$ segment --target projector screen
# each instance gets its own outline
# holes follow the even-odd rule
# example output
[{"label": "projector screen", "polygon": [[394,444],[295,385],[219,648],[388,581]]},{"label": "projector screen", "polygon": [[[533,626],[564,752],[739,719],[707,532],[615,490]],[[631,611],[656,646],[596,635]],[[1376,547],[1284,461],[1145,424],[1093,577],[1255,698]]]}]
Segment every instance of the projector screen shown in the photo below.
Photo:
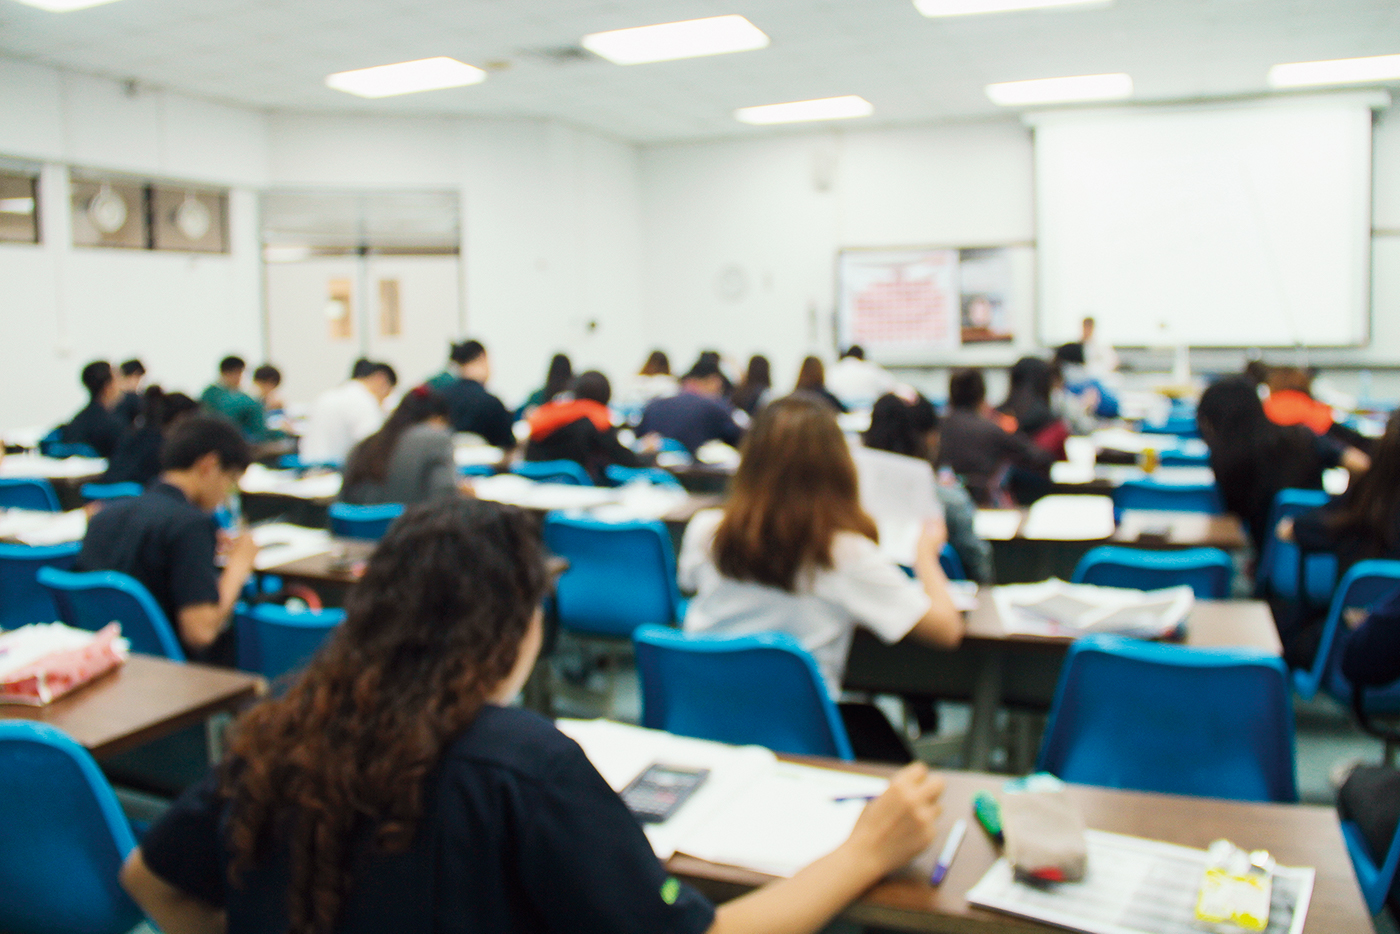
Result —
[{"label": "projector screen", "polygon": [[1121,345],[1268,346],[1360,344],[1367,339],[1369,313],[1371,114],[1369,97],[1345,96],[1199,106],[1034,115],[1040,338],[1050,345],[1078,338],[1082,317],[1095,316],[1102,339]]}]

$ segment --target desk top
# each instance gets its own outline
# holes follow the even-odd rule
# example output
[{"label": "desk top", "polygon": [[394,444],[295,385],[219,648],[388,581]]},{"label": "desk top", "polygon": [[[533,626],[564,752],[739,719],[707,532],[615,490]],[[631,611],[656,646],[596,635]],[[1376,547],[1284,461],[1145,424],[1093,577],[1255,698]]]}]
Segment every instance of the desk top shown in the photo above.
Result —
[{"label": "desk top", "polygon": [[[1116,544],[1152,548],[1218,547],[1227,550],[1244,548],[1248,541],[1242,524],[1236,515],[1149,510],[1124,510],[1112,537],[1100,541]],[[1022,508],[1014,510],[978,510],[979,514],[986,514],[989,527],[994,519],[1007,527],[996,533],[989,532],[986,537],[990,540],[1041,541],[1024,536],[1025,517],[1028,511]],[[1021,522],[1015,522],[1015,513],[1019,513]]]},{"label": "desk top", "polygon": [[257,675],[191,663],[181,663],[134,653],[122,666],[44,707],[0,705],[0,719],[24,719],[42,721],[63,730],[98,758],[123,752],[207,719],[213,713],[233,711],[266,692],[266,682]]},{"label": "desk top", "polygon": [[56,481],[77,482],[95,479],[107,471],[106,459],[81,457],[51,458],[36,454],[18,454],[0,458],[0,478],[41,478]]},{"label": "desk top", "polygon": [[[1354,934],[1373,930],[1369,914],[1361,898],[1334,809],[1321,806],[1262,804],[1123,791],[1071,785],[1068,792],[1082,810],[1088,827],[1200,848],[1223,836],[1247,848],[1266,848],[1284,865],[1315,867],[1316,878],[1304,934]],[[875,887],[844,914],[858,923],[905,931],[998,934],[1060,930],[969,905],[965,896],[998,857],[994,846],[971,817],[971,798],[979,790],[999,790],[1006,777],[972,772],[947,772],[937,839],[943,840],[955,819],[966,818],[971,826],[942,886],[933,889],[922,879],[892,878]],[[715,897],[728,897],[768,881],[762,874],[676,855],[667,866]],[[890,769],[818,760],[802,760],[817,765],[886,774]]]}]

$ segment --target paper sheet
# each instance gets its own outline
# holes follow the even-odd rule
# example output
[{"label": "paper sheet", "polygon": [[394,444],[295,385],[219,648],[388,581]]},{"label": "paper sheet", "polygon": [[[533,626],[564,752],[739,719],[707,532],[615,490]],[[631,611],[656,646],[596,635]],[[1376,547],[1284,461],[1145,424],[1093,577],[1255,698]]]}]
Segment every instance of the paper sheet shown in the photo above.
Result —
[{"label": "paper sheet", "polygon": [[82,508],[60,513],[34,510],[14,509],[0,510],[0,539],[10,539],[30,546],[51,545],[79,541],[85,536],[87,521],[86,511]]},{"label": "paper sheet", "polygon": [[504,450],[488,445],[472,444],[454,446],[454,460],[457,466],[493,466],[500,463],[504,457]]},{"label": "paper sheet", "polygon": [[979,538],[988,541],[1008,541],[1016,537],[1024,519],[1024,514],[1018,509],[977,509],[974,520],[974,531]]},{"label": "paper sheet", "polygon": [[35,454],[15,454],[0,459],[0,478],[26,478],[71,479],[94,477],[107,471],[107,460],[100,458],[72,457],[68,458],[50,458]]},{"label": "paper sheet", "polygon": [[1108,539],[1113,534],[1115,527],[1112,500],[1106,496],[1068,494],[1043,497],[1031,506],[1021,533],[1025,539],[1051,541],[1082,541]]},{"label": "paper sheet", "polygon": [[619,501],[612,503],[606,503],[592,509],[589,513],[593,518],[607,522],[623,522],[641,520],[659,520],[679,509],[687,502],[688,494],[682,489],[654,485],[648,482],[636,482],[613,489]]},{"label": "paper sheet", "polygon": [[342,482],[341,474],[335,472],[315,473],[299,477],[295,471],[270,469],[259,464],[252,464],[245,472],[239,483],[241,492],[253,494],[272,494],[310,500],[332,499],[339,494]]},{"label": "paper sheet", "polygon": [[[1091,934],[1200,934],[1202,928],[1194,919],[1194,908],[1208,854],[1202,850],[1089,829],[1086,833],[1088,848],[1088,869],[1084,881],[1033,886],[1014,880],[1008,861],[1000,858],[966,896],[969,903]],[[1269,923],[1265,934],[1302,934],[1316,873],[1311,869],[1279,866],[1275,869]]]},{"label": "paper sheet", "polygon": [[265,525],[256,526],[251,529],[252,536],[260,547],[253,566],[258,570],[267,570],[309,557],[330,552],[333,546],[332,537],[327,530],[307,528],[286,523],[270,523]]},{"label": "paper sheet", "polygon": [[1004,585],[992,588],[992,598],[1003,626],[1008,633],[1071,637],[1098,632],[1118,633],[1146,638],[1159,638],[1173,631],[1185,621],[1194,605],[1194,592],[1186,585],[1149,591],[1081,584],[1070,584],[1054,578],[1040,583]]},{"label": "paper sheet", "polygon": [[502,474],[497,476],[475,479],[472,485],[477,498],[509,504],[529,509],[553,510],[585,509],[620,500],[618,489],[554,483],[539,483],[517,475]]}]

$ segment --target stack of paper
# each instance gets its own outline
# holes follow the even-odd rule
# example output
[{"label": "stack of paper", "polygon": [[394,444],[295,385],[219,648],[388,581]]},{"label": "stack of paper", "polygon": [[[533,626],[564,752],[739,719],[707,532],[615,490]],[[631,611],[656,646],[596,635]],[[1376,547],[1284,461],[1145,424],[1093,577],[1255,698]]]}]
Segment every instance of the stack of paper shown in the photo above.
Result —
[{"label": "stack of paper", "polygon": [[518,506],[522,508],[548,511],[557,510],[586,509],[619,500],[621,494],[615,489],[556,483],[539,483],[514,474],[502,474],[473,480],[472,486],[477,498]]},{"label": "stack of paper", "polygon": [[1048,495],[1036,501],[1030,508],[1021,532],[1022,537],[1033,540],[1065,541],[1099,540],[1111,537],[1116,527],[1112,501],[1108,496],[1072,495]]},{"label": "stack of paper", "polygon": [[1153,638],[1172,632],[1183,623],[1194,604],[1194,593],[1188,585],[1149,591],[1068,583],[1054,579],[1040,583],[993,587],[993,599],[1007,632],[1043,635],[1078,635],[1098,632],[1127,634]]},{"label": "stack of paper", "polygon": [[252,464],[245,472],[239,483],[242,492],[253,494],[272,494],[310,500],[332,499],[339,494],[343,480],[339,473],[331,472],[298,476],[295,471],[270,469],[258,464]]},{"label": "stack of paper", "polygon": [[327,553],[332,550],[332,537],[327,530],[307,528],[285,523],[271,523],[254,527],[251,531],[254,541],[260,546],[254,565],[257,570],[265,570],[316,555]]},{"label": "stack of paper", "polygon": [[7,539],[34,546],[59,544],[80,541],[85,535],[87,523],[87,513],[83,508],[60,513],[39,510],[7,509],[0,511],[0,539]]},{"label": "stack of paper", "polygon": [[66,458],[51,458],[35,454],[17,454],[0,459],[0,477],[19,478],[75,479],[100,475],[107,470],[107,460],[100,458],[72,457]]}]

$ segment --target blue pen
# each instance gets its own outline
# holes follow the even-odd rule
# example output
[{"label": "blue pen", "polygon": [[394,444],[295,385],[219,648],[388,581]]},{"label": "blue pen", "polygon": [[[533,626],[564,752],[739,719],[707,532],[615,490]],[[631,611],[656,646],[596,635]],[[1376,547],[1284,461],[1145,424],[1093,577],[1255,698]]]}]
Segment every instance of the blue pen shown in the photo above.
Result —
[{"label": "blue pen", "polygon": [[857,795],[846,795],[834,797],[830,800],[837,803],[842,802],[859,800],[868,802],[880,796],[873,794],[859,794]]},{"label": "blue pen", "polygon": [[937,886],[942,882],[954,858],[966,832],[967,824],[964,819],[960,819],[955,822],[950,831],[947,840],[930,877],[930,885]]}]

